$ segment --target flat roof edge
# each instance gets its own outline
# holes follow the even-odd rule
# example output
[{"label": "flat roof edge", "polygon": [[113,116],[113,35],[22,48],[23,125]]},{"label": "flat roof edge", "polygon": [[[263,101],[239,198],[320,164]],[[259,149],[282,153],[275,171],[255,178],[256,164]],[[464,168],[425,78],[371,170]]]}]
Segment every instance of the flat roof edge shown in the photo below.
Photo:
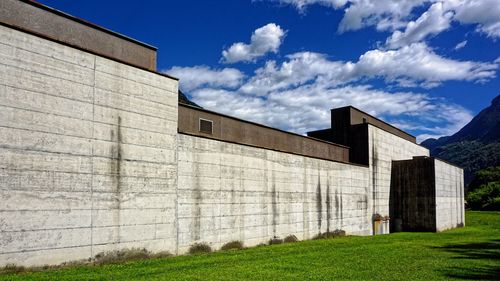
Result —
[{"label": "flat roof edge", "polygon": [[[416,139],[417,138],[413,135],[393,125],[392,125],[385,121],[368,113],[353,106],[349,105],[347,106],[336,108],[331,109],[331,111],[340,109],[344,109],[348,108],[356,110],[371,117],[376,119],[381,122],[403,133],[411,137]],[[376,127],[378,127],[377,125]]]},{"label": "flat roof edge", "polygon": [[196,110],[202,111],[213,114],[221,116],[242,122],[243,122],[255,125],[261,127],[273,130],[279,131],[284,133],[293,135],[325,143],[336,146],[348,149],[351,147],[340,144],[330,142],[320,139],[299,134],[272,127],[254,122],[246,120],[236,117],[224,114],[198,107],[182,103],[179,103],[179,106],[181,106],[189,108]]},{"label": "flat roof edge", "polygon": [[153,50],[157,51],[159,49],[154,46],[130,37],[103,27],[85,20],[69,14],[33,0],[18,0],[22,2],[36,7],[52,13],[66,18],[73,21],[80,23],[87,26],[120,38]]},{"label": "flat roof edge", "polygon": [[4,26],[22,32],[45,39],[46,40],[72,48],[94,55],[107,59],[132,67],[145,71],[169,78],[174,80],[179,81],[179,78],[162,72],[155,71],[145,67],[141,66],[110,56],[94,51],[83,48],[79,46],[75,45],[52,38],[49,36],[42,34],[16,26],[11,25],[7,23],[0,22],[0,26]]}]

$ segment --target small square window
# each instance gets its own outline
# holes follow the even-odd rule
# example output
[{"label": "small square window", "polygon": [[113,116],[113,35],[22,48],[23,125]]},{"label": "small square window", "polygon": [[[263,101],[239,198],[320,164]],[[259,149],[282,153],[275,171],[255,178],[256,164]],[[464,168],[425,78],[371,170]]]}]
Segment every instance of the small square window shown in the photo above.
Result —
[{"label": "small square window", "polygon": [[205,119],[200,118],[199,121],[199,131],[203,133],[209,134],[213,134],[213,121]]}]

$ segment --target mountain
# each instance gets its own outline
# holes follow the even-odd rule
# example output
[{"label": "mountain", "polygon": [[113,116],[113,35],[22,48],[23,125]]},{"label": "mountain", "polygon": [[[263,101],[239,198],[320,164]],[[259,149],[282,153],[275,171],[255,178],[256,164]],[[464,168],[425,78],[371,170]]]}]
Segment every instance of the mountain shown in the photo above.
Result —
[{"label": "mountain", "polygon": [[465,178],[466,185],[471,182],[476,172],[481,169],[493,166],[500,166],[500,95],[491,101],[491,105],[483,110],[458,132],[451,136],[442,137],[438,139],[428,139],[421,143],[422,146],[427,147],[430,151],[432,156],[448,161],[464,168]]},{"label": "mountain", "polygon": [[178,102],[183,104],[190,105],[195,107],[202,108],[199,105],[193,102],[180,90],[178,90]]}]

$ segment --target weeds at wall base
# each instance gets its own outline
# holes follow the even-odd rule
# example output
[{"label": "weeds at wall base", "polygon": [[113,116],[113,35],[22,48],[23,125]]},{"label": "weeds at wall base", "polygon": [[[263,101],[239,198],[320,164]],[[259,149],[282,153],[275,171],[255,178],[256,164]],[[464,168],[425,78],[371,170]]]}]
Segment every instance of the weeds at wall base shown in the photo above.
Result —
[{"label": "weeds at wall base", "polygon": [[133,248],[131,249],[124,249],[98,253],[97,255],[92,258],[81,260],[67,262],[57,265],[48,265],[29,267],[20,266],[13,264],[9,264],[0,269],[0,274],[31,272],[43,271],[47,270],[85,266],[99,266],[107,264],[113,264],[148,259],[170,257],[174,255],[166,251],[154,253],[150,252],[143,248]]},{"label": "weeds at wall base", "polygon": [[220,250],[222,251],[233,250],[239,250],[244,248],[244,246],[243,242],[239,241],[232,241],[223,245]]}]

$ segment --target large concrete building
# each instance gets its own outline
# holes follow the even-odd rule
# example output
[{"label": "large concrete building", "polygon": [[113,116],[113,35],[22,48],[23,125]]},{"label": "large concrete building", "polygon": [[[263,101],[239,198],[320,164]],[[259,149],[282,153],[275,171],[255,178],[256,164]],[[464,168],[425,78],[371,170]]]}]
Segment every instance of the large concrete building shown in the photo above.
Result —
[{"label": "large concrete building", "polygon": [[0,8],[0,264],[43,265],[90,258],[99,253],[117,249],[144,248],[153,252],[168,251],[174,254],[184,254],[194,242],[206,242],[216,249],[229,241],[238,240],[249,246],[265,243],[272,238],[294,234],[300,239],[309,239],[320,233],[341,229],[352,235],[370,235],[392,231],[421,230],[439,231],[464,225],[463,169],[429,157],[429,151],[417,144],[414,137],[351,106],[332,110],[332,127],[302,136],[216,113],[195,106],[178,103],[178,79],[156,72],[156,48],[31,1],[1,0]]}]

